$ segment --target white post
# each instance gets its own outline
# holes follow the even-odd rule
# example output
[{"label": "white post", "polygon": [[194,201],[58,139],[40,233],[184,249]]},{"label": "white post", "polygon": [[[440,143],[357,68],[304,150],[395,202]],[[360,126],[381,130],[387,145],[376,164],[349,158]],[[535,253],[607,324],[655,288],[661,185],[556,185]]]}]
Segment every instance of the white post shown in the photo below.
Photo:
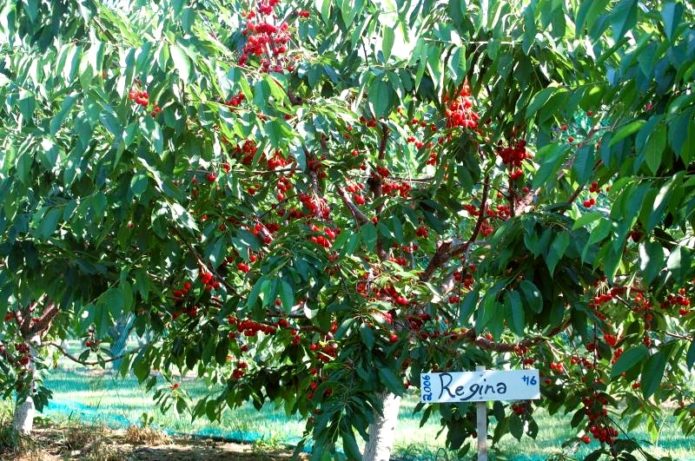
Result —
[{"label": "white post", "polygon": [[[487,402],[476,402],[477,424],[477,434],[478,456],[478,461],[488,461],[487,434]],[[477,366],[475,371],[485,371],[485,366]]]}]

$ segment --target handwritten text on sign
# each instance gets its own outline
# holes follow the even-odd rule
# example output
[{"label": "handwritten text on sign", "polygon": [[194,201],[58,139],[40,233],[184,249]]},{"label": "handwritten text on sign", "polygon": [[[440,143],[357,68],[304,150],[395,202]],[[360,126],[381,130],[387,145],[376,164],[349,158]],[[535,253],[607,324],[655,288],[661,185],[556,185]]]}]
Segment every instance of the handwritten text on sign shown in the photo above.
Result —
[{"label": "handwritten text on sign", "polygon": [[540,398],[539,375],[538,370],[531,369],[527,370],[491,370],[468,372],[421,373],[421,401],[425,403],[446,402],[452,403],[465,402],[527,400]]}]

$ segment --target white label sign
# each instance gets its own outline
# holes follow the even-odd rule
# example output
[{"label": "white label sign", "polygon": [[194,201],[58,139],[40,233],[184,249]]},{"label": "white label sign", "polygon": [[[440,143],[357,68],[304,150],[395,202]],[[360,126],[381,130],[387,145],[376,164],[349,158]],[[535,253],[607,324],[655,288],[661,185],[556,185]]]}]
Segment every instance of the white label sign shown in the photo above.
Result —
[{"label": "white label sign", "polygon": [[494,401],[528,400],[540,398],[539,374],[538,370],[530,369],[526,370],[491,370],[466,372],[421,373],[421,403],[448,403]]}]

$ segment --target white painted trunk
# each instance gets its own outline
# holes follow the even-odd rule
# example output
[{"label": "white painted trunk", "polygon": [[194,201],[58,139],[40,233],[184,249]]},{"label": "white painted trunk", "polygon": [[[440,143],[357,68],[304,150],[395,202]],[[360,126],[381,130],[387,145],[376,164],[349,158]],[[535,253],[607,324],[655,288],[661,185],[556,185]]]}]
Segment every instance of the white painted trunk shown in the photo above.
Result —
[{"label": "white painted trunk", "polygon": [[382,393],[383,407],[383,415],[375,414],[375,419],[369,428],[369,439],[365,447],[363,457],[364,461],[389,461],[391,452],[393,446],[401,399],[399,396],[391,393]]},{"label": "white painted trunk", "polygon": [[28,435],[32,432],[35,413],[35,408],[33,400],[30,395],[23,403],[16,403],[13,421],[13,428],[21,434]]},{"label": "white painted trunk", "polygon": [[30,350],[30,360],[27,366],[27,371],[30,375],[30,390],[29,394],[24,402],[15,404],[15,410],[13,418],[13,428],[22,435],[29,435],[32,431],[36,410],[32,396],[34,392],[35,382],[35,360],[37,357],[37,348],[41,343],[40,337],[36,336],[30,340],[29,344]]}]

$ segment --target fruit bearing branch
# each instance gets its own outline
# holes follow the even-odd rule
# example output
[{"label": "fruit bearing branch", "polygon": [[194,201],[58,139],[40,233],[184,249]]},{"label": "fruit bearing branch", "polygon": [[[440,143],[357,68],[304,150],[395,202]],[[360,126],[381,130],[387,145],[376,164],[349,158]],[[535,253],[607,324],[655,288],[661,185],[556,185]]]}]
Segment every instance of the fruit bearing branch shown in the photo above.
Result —
[{"label": "fruit bearing branch", "polygon": [[430,280],[436,270],[444,265],[454,257],[458,256],[464,252],[477,238],[480,232],[486,216],[487,203],[490,187],[490,181],[489,174],[486,174],[484,180],[481,200],[480,211],[472,234],[468,241],[452,246],[452,242],[444,242],[440,244],[425,270],[420,276],[421,281],[426,282]]}]

